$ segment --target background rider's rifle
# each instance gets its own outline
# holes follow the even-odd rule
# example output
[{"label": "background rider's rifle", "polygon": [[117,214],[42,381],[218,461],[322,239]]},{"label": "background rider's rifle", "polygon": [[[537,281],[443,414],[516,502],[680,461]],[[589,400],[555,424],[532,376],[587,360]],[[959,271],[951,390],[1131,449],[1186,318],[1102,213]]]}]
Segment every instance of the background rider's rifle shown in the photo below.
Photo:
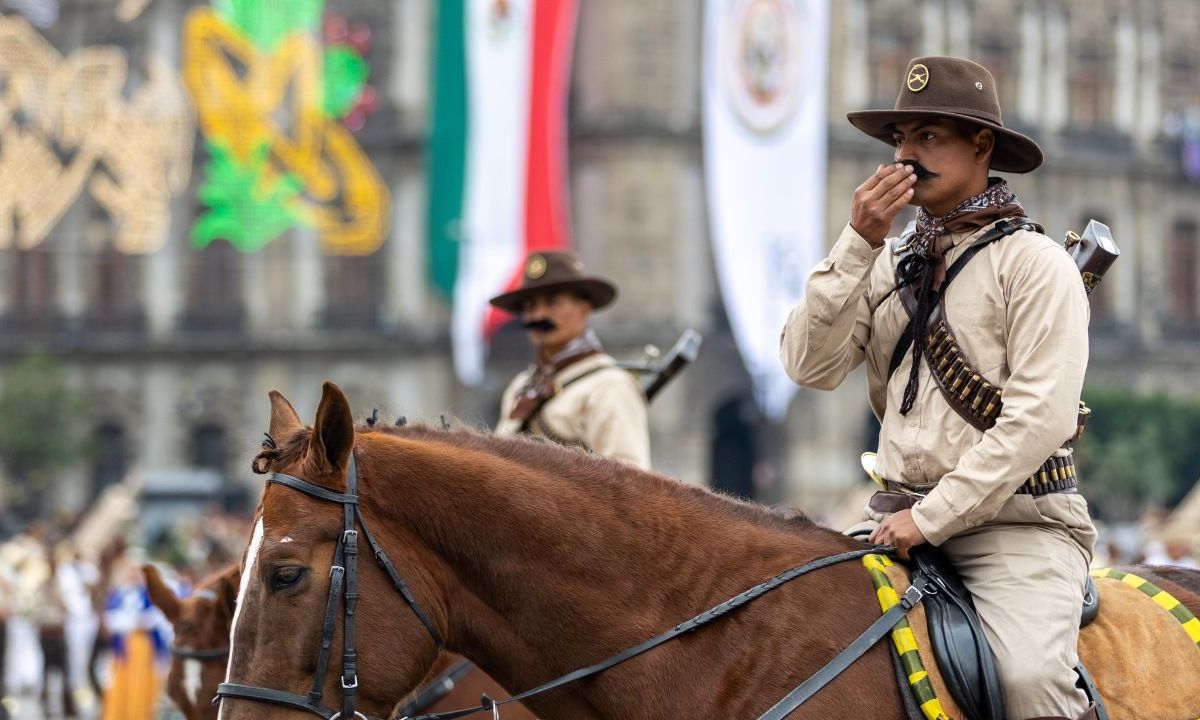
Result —
[{"label": "background rider's rifle", "polygon": [[687,329],[667,353],[660,357],[657,349],[652,346],[647,348],[648,359],[637,362],[620,362],[618,366],[636,375],[648,402],[652,400],[681,370],[696,359],[703,337],[693,329]]}]

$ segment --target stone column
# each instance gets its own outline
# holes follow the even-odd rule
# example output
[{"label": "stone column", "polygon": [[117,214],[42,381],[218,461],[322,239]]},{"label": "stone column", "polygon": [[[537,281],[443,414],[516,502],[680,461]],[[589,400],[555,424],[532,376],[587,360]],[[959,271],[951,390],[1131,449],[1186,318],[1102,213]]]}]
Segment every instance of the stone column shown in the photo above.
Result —
[{"label": "stone column", "polygon": [[286,239],[292,243],[295,273],[292,301],[292,323],[300,332],[314,328],[325,301],[325,288],[324,257],[316,230],[301,227],[292,231],[292,236]]},{"label": "stone column", "polygon": [[947,40],[946,47],[948,54],[959,57],[971,57],[972,33],[971,12],[964,0],[948,0],[945,17],[946,36]]},{"label": "stone column", "polygon": [[142,392],[143,424],[140,433],[130,433],[140,441],[131,443],[134,454],[130,465],[149,471],[179,466],[181,451],[179,446],[181,422],[179,416],[179,396],[178,377],[175,369],[165,364],[155,363],[146,367],[141,383]]},{"label": "stone column", "polygon": [[407,125],[411,128],[413,121],[424,127],[425,110],[429,101],[429,71],[428,58],[436,20],[436,10],[431,9],[432,0],[410,0],[393,4],[394,14],[390,29],[391,64],[386,92],[390,100],[399,110]]},{"label": "stone column", "polygon": [[425,192],[423,177],[414,169],[401,164],[392,178],[392,219],[390,237],[378,253],[379,259],[386,264],[385,296],[382,311],[385,325],[392,326],[421,322],[424,315],[426,291],[430,286],[426,277]]},{"label": "stone column", "polygon": [[81,320],[87,304],[87,287],[90,279],[85,264],[95,257],[95,252],[83,243],[86,218],[81,206],[77,205],[67,212],[41,245],[33,249],[33,252],[48,252],[52,254],[55,276],[55,303],[57,314],[72,324]]},{"label": "stone column", "polygon": [[[253,253],[239,253],[237,258],[240,269],[240,279],[242,302],[245,315],[244,328],[248,334],[262,334],[274,326],[273,319],[270,315],[271,301],[271,285],[267,273],[267,255],[273,248],[269,246]],[[295,240],[286,234],[272,241],[272,245],[279,243],[291,243]],[[297,294],[308,291],[298,279],[294,287]],[[275,272],[279,272],[280,268],[275,268]]]},{"label": "stone column", "polygon": [[1113,118],[1116,129],[1125,132],[1132,132],[1135,124],[1137,95],[1136,86],[1139,81],[1138,30],[1134,20],[1129,10],[1123,10],[1118,17],[1114,36],[1116,56]]},{"label": "stone column", "polygon": [[1046,51],[1042,70],[1045,84],[1043,101],[1042,126],[1046,132],[1057,132],[1067,125],[1069,118],[1069,99],[1068,68],[1070,56],[1068,44],[1068,23],[1065,9],[1056,5],[1046,8],[1045,29]]},{"label": "stone column", "polygon": [[920,46],[922,55],[941,55],[946,53],[946,8],[944,0],[924,0],[921,4],[922,37]]},{"label": "stone column", "polygon": [[1017,106],[1018,114],[1024,121],[1044,125],[1043,85],[1044,73],[1042,30],[1044,17],[1041,8],[1035,3],[1024,3],[1021,12],[1018,37],[1020,38],[1019,75]]},{"label": "stone column", "polygon": [[[844,122],[844,113],[851,109],[866,108],[870,101],[869,46],[869,16],[865,0],[848,0],[834,6],[843,8],[843,28],[840,70],[842,81],[830,83],[830,112],[837,116],[831,118]],[[840,87],[841,107],[835,107],[835,99]],[[838,74],[839,68],[835,65],[833,72]],[[839,38],[834,38],[835,46]]]},{"label": "stone column", "polygon": [[1140,142],[1147,143],[1155,139],[1162,125],[1163,109],[1161,88],[1163,63],[1162,40],[1158,27],[1150,18],[1143,18],[1139,31],[1139,57],[1136,93],[1136,110],[1134,132],[1136,137]]}]

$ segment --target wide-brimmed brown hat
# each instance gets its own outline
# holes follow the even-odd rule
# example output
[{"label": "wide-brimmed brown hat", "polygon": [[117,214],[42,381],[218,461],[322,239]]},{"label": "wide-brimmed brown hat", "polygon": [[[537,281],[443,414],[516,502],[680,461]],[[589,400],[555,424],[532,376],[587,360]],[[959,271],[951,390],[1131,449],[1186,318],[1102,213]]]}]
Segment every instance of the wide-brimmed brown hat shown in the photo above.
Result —
[{"label": "wide-brimmed brown hat", "polygon": [[514,314],[521,312],[522,302],[534,294],[556,291],[564,291],[576,293],[596,309],[605,307],[615,299],[617,292],[615,285],[603,278],[587,275],[582,261],[573,251],[538,251],[530,254],[526,260],[521,284],[518,289],[496,296],[489,301],[493,305]]},{"label": "wide-brimmed brown hat", "polygon": [[970,60],[944,56],[917,57],[910,62],[893,110],[870,110],[847,113],[848,120],[863,132],[888,144],[893,144],[893,126],[897,123],[929,116],[954,118],[968,121],[995,131],[996,142],[991,159],[991,167],[997,171],[1023,173],[1036,169],[1043,162],[1043,152],[1033,139],[1003,126],[999,101],[994,79],[986,68]]}]

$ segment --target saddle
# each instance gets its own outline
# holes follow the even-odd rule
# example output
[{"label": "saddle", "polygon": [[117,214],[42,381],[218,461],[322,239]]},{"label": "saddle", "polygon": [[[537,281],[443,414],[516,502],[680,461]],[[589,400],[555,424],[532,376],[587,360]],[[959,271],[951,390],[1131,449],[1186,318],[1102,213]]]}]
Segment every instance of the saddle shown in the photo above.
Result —
[{"label": "saddle", "polygon": [[[920,546],[911,550],[911,583],[925,591],[924,606],[930,647],[946,689],[967,718],[974,720],[1005,720],[1003,693],[993,655],[970,596],[958,574],[940,551],[934,546]],[[1099,612],[1099,595],[1096,585],[1089,575],[1081,615],[1081,628],[1090,623]],[[1096,694],[1093,686],[1084,688],[1090,696]],[[1080,677],[1089,679],[1085,671],[1079,667]]]}]

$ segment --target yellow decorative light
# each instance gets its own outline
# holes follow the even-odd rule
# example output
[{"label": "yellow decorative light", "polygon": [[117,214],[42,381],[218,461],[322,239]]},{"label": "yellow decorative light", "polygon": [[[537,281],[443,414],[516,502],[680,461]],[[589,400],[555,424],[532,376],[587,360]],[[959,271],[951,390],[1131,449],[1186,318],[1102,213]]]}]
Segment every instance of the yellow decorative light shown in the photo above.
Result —
[{"label": "yellow decorative light", "polygon": [[[390,200],[387,187],[348,130],[322,113],[322,46],[306,33],[293,33],[282,39],[270,53],[265,53],[210,8],[197,8],[190,13],[184,27],[184,79],[194,101],[202,133],[209,141],[231,151],[238,162],[250,163],[257,148],[269,146],[269,162],[259,185],[273,188],[282,174],[299,180],[301,192],[290,201],[289,209],[305,224],[315,227],[325,249],[333,254],[365,255],[379,248],[387,229]],[[290,133],[281,128],[275,118],[287,117]],[[246,69],[239,73],[230,59]]]}]

